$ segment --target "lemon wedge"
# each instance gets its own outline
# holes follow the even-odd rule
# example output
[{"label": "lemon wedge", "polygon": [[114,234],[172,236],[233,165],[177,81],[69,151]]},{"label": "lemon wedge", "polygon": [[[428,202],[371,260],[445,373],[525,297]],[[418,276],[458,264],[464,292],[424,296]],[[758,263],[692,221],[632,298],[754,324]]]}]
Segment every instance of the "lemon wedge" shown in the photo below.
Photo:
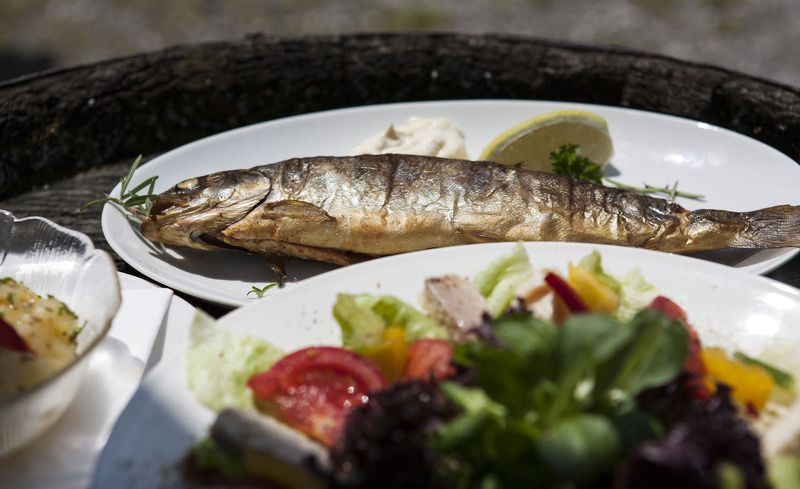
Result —
[{"label": "lemon wedge", "polygon": [[584,156],[605,168],[613,154],[613,145],[606,120],[598,115],[589,112],[574,110],[560,110],[535,117],[514,126],[497,136],[485,149],[479,159],[510,165],[521,164],[521,168],[529,170],[551,172],[550,153],[555,151],[564,144],[574,144],[580,146]]}]

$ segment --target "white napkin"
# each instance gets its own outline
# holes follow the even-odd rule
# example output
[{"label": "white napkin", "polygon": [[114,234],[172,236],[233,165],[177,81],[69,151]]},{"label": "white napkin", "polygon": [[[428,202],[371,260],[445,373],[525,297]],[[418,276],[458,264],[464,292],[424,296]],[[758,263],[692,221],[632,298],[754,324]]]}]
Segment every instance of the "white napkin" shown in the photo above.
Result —
[{"label": "white napkin", "polygon": [[155,341],[165,320],[173,295],[172,290],[160,288],[122,290],[122,303],[107,336],[92,353],[85,377],[73,403],[55,425],[34,442],[0,461],[0,488],[56,488],[60,489],[83,488],[89,486],[96,461],[117,419],[138,387]]},{"label": "white napkin", "polygon": [[122,303],[107,336],[118,340],[127,345],[131,355],[142,361],[143,365],[147,364],[154,343],[166,314],[173,294],[171,290],[162,288],[154,289],[139,289],[122,291]]}]

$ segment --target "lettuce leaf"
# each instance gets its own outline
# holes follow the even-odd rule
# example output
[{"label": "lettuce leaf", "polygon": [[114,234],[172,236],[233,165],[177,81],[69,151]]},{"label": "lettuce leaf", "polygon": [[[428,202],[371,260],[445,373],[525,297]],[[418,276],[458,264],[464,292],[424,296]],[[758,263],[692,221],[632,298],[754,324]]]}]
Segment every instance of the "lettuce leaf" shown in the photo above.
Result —
[{"label": "lettuce leaf", "polygon": [[498,316],[507,309],[515,297],[517,289],[520,284],[532,276],[533,270],[522,242],[515,245],[511,251],[497,258],[473,278],[473,282],[486,299],[490,312],[494,316]]},{"label": "lettuce leaf", "polygon": [[601,256],[599,252],[595,250],[580,260],[580,264],[595,275],[615,291],[620,297],[620,303],[613,315],[617,319],[624,322],[630,320],[639,311],[647,306],[659,293],[658,288],[645,280],[639,269],[633,269],[623,276],[618,278],[608,273],[603,269]]},{"label": "lettuce leaf", "polygon": [[645,280],[639,269],[633,269],[620,279],[620,283],[622,290],[620,297],[620,303],[614,315],[618,320],[625,321],[630,320],[636,313],[649,305],[655,297],[659,295],[659,291],[657,287]]},{"label": "lettuce leaf", "polygon": [[622,285],[618,280],[604,270],[602,266],[602,259],[600,253],[596,250],[595,250],[580,260],[579,264],[597,276],[602,281],[614,290],[618,294],[622,294]]},{"label": "lettuce leaf", "polygon": [[356,351],[361,351],[378,345],[382,338],[381,334],[385,328],[392,326],[399,326],[403,328],[406,339],[409,343],[425,338],[448,339],[446,328],[408,304],[392,296],[385,295],[379,296],[368,294],[351,295],[345,294],[339,294],[334,309],[334,316],[339,323],[342,331],[342,342],[344,347]]},{"label": "lettuce leaf", "polygon": [[255,407],[252,394],[246,383],[251,376],[269,369],[276,361],[283,357],[284,351],[263,339],[234,333],[217,325],[216,320],[204,313],[198,310],[190,330],[190,344],[187,356],[187,383],[199,401],[212,410],[219,411],[228,407],[247,409]]},{"label": "lettuce leaf", "polygon": [[378,344],[381,340],[381,335],[386,326],[386,322],[383,318],[370,308],[361,306],[356,300],[356,295],[339,293],[333,308],[333,314],[340,326],[343,347],[357,352]]}]

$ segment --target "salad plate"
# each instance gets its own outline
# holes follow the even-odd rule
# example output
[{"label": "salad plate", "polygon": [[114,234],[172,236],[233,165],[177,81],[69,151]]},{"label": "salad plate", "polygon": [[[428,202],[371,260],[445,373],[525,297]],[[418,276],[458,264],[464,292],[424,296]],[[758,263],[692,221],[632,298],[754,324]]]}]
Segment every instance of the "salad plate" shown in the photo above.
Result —
[{"label": "salad plate", "polygon": [[[740,134],[701,122],[630,109],[573,103],[507,100],[469,100],[389,104],[334,110],[280,119],[228,131],[185,145],[158,157],[138,168],[132,185],[157,175],[155,191],[159,193],[186,179],[218,171],[245,168],[295,157],[347,155],[352,148],[368,137],[412,116],[450,118],[464,133],[469,158],[478,158],[485,146],[504,130],[532,117],[557,110],[584,110],[598,114],[607,120],[616,152],[605,175],[630,186],[667,186],[679,182],[681,191],[705,195],[703,201],[678,197],[677,202],[688,209],[711,208],[735,211],[749,211],[780,204],[800,204],[800,167],[787,156],[771,147]],[[205,300],[235,308],[256,301],[256,296],[248,293],[254,285],[260,288],[276,279],[264,257],[234,252],[211,252],[174,247],[163,249],[144,239],[118,208],[106,203],[102,217],[102,228],[108,243],[121,258],[144,275],[172,288]],[[795,256],[798,248],[765,250],[728,250],[698,254],[702,258],[758,274],[767,273]],[[333,265],[290,258],[287,265],[289,287],[314,275],[337,268]],[[120,189],[118,185],[109,195],[118,196]]]},{"label": "salad plate", "polygon": [[[740,351],[752,356],[768,357],[769,361],[792,372],[800,372],[800,360],[793,352],[800,341],[800,291],[770,279],[711,262],[647,250],[577,243],[543,243],[524,243],[534,269],[547,268],[562,271],[596,249],[601,254],[604,270],[618,277],[638,268],[644,278],[684,308],[705,345]],[[425,278],[451,273],[472,277],[496,258],[512,249],[514,243],[493,243],[430,250],[383,258],[336,270],[304,281],[278,295],[264,297],[260,302],[231,311],[217,322],[220,326],[241,333],[261,337],[288,352],[307,346],[336,345],[340,343],[339,328],[331,312],[338,293],[367,293],[392,295],[417,307]],[[216,414],[198,402],[188,388],[185,379],[188,335],[183,346],[167,357],[149,374],[119,420],[101,457],[95,479],[95,487],[181,487],[180,461],[190,446],[204,437]]]}]

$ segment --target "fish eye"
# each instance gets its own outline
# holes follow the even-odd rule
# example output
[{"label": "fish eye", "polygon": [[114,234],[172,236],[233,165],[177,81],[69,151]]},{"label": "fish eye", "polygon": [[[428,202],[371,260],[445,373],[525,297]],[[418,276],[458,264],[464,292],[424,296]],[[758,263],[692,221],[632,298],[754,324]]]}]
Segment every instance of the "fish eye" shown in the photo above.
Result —
[{"label": "fish eye", "polygon": [[191,179],[185,180],[181,182],[176,185],[177,189],[182,190],[193,190],[198,187],[199,181],[196,177]]},{"label": "fish eye", "polygon": [[223,201],[228,199],[232,196],[234,192],[234,188],[225,188],[220,190],[217,194],[217,200],[219,201]]}]

